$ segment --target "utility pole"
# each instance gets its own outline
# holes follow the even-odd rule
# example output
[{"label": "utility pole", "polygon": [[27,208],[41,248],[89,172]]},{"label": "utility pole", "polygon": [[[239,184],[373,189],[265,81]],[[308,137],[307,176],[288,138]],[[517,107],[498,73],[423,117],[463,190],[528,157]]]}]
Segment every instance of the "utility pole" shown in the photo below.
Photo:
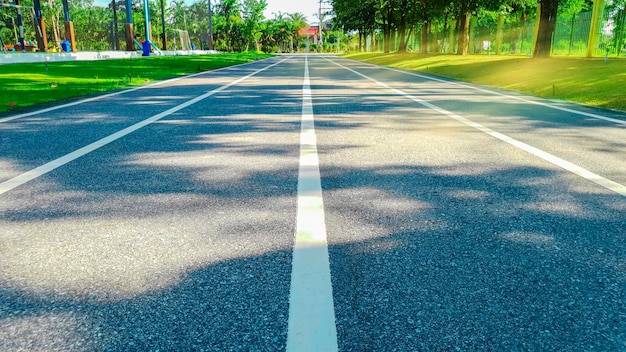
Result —
[{"label": "utility pole", "polygon": [[322,1],[324,0],[320,0],[319,3],[319,10],[318,14],[319,24],[319,41],[318,45],[321,53],[323,50],[323,28],[322,9]]}]

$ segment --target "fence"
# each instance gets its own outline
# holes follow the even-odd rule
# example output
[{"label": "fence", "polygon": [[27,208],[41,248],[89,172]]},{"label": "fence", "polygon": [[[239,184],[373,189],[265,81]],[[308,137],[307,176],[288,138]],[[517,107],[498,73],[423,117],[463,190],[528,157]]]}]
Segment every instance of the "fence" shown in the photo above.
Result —
[{"label": "fence", "polygon": [[[504,18],[495,16],[473,17],[470,29],[470,53],[509,54],[528,55],[532,54],[534,38],[535,18],[505,16]],[[558,16],[552,42],[552,55],[571,55],[582,56],[586,55],[593,12],[589,11],[567,16],[563,15]],[[626,56],[626,9],[605,9],[602,20],[597,29],[597,39],[596,44],[592,51],[593,56]],[[429,52],[456,53],[457,48],[458,32],[455,21],[445,21],[432,24],[427,45]],[[407,50],[419,52],[422,45],[420,28],[415,28],[408,39]],[[382,33],[377,33],[373,41],[367,45],[372,50],[383,51],[383,38]],[[392,37],[391,50],[396,51],[399,47],[399,38],[397,34]],[[497,28],[500,21],[500,32]]]}]

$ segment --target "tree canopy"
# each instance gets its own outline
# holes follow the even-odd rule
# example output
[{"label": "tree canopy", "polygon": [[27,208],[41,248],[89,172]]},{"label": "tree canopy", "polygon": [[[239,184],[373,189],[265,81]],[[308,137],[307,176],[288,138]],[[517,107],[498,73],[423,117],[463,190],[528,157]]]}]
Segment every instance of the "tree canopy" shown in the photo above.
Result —
[{"label": "tree canopy", "polygon": [[[437,52],[442,40],[436,37],[443,26],[452,39],[456,35],[456,53],[462,56],[469,53],[470,22],[479,15],[486,16],[493,14],[499,28],[505,25],[504,20],[505,16],[516,18],[523,23],[528,18],[534,18],[539,8],[540,20],[535,44],[534,57],[544,57],[550,55],[551,42],[555,28],[557,14],[574,14],[592,7],[593,0],[331,0],[335,13],[335,23],[347,31],[358,31],[361,38],[365,35],[370,35],[375,32],[381,32],[383,36],[383,52],[389,52],[392,33],[397,34],[399,42],[397,47],[400,52],[407,51],[408,38],[413,31],[421,30],[421,52],[425,53],[429,50],[424,43],[429,43],[434,47],[430,50]],[[625,1],[623,0],[608,0],[612,3]],[[453,44],[448,40],[448,46]],[[434,34],[435,38],[428,38]]]}]

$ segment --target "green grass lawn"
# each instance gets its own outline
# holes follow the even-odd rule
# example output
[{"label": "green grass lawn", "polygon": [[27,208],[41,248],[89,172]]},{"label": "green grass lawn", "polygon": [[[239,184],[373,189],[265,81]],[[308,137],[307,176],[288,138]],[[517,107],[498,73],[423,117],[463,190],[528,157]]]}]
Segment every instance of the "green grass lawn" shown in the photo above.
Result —
[{"label": "green grass lawn", "polygon": [[45,63],[28,63],[4,65],[0,65],[0,112],[5,112],[39,104],[52,102],[133,86],[142,85],[151,82],[188,74],[249,62],[271,56],[262,54],[247,53],[243,54],[226,54],[187,56],[143,57],[138,58],[96,61],[53,62],[47,63],[47,69]]},{"label": "green grass lawn", "polygon": [[367,53],[346,55],[346,57],[358,60],[410,70],[425,72],[455,79],[514,90],[552,99],[560,99],[600,107],[626,111],[626,59],[610,58],[605,64],[604,59],[590,59],[567,57],[553,57],[549,59],[534,59],[516,56],[496,56],[474,55],[466,56],[442,55],[400,54]]}]

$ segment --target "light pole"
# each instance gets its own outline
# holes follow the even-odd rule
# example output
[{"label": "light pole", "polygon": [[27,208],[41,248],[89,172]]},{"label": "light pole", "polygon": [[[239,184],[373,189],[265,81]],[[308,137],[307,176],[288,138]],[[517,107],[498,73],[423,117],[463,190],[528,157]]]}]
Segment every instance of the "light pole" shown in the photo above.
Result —
[{"label": "light pole", "polygon": [[150,19],[149,11],[149,7],[148,0],[144,0],[143,2],[144,12],[145,22],[145,26],[146,42],[151,43]]},{"label": "light pole", "polygon": [[319,24],[319,41],[318,45],[321,53],[323,50],[323,28],[322,9],[322,1],[324,0],[320,0],[319,3],[319,10],[318,14]]}]

